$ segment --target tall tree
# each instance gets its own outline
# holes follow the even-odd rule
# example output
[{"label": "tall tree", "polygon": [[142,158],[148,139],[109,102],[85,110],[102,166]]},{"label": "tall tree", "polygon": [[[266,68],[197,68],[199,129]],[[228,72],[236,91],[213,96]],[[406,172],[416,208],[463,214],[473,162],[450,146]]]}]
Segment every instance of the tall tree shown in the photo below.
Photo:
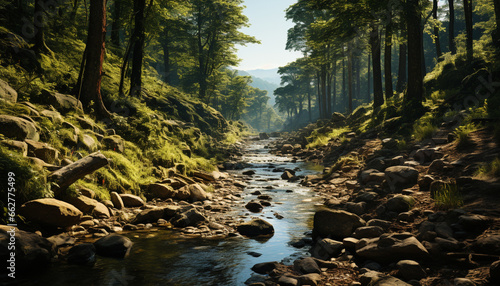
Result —
[{"label": "tall tree", "polygon": [[392,53],[391,55],[392,47],[392,23],[391,12],[392,11],[388,10],[387,15],[389,19],[387,25],[386,23],[385,32],[384,67],[385,93],[386,99],[390,98],[393,94],[392,77]]},{"label": "tall tree", "polygon": [[423,94],[422,56],[422,32],[420,22],[421,24],[421,9],[419,4],[419,0],[407,0],[405,6],[408,41],[408,84],[405,96],[405,104],[409,107],[417,107],[421,105]]},{"label": "tall tree", "polygon": [[455,19],[454,4],[454,0],[448,0],[449,6],[449,27],[448,31],[449,35],[449,49],[452,55],[456,53],[455,34],[455,27],[454,29],[455,23]]},{"label": "tall tree", "polygon": [[134,15],[135,19],[133,36],[132,39],[133,53],[132,64],[132,68],[130,82],[130,94],[136,96],[140,94],[142,87],[142,71],[144,52],[145,30],[145,18],[144,16],[146,4],[146,0],[134,0]]},{"label": "tall tree", "polygon": [[47,46],[45,40],[45,28],[47,24],[46,17],[47,17],[45,7],[46,9],[46,4],[44,0],[35,0],[34,7],[34,22],[35,44],[33,48],[37,54],[48,52],[51,50]]},{"label": "tall tree", "polygon": [[436,53],[438,61],[439,61],[442,55],[441,47],[440,42],[439,32],[439,28],[437,24],[439,20],[438,19],[438,0],[433,0],[433,8],[432,12],[434,23],[434,35],[433,39],[435,43]]},{"label": "tall tree", "polygon": [[106,23],[106,9],[105,0],[92,0],[90,3],[90,7],[88,32],[85,57],[85,64],[82,82],[81,94],[80,98],[86,110],[94,109],[97,117],[109,117],[110,115],[103,103],[101,92],[102,67],[104,59],[105,49]]},{"label": "tall tree", "polygon": [[114,0],[113,3],[112,23],[111,34],[111,43],[116,47],[120,47],[120,31],[122,27],[122,1],[118,0]]},{"label": "tall tree", "polygon": [[493,0],[496,24],[496,29],[493,31],[492,35],[492,39],[493,43],[497,50],[498,51],[500,51],[500,0]]},{"label": "tall tree", "polygon": [[378,28],[374,22],[370,26],[370,39],[369,39],[371,50],[372,57],[373,77],[373,83],[374,101],[373,105],[375,108],[381,106],[384,102],[383,92],[382,87],[381,61],[381,47],[379,33]]},{"label": "tall tree", "polygon": [[404,91],[404,88],[406,84],[407,79],[406,74],[407,76],[407,62],[406,55],[407,57],[406,34],[406,25],[404,21],[402,21],[401,24],[401,31],[400,29],[401,37],[401,42],[399,46],[399,55],[398,74],[398,78],[396,86],[396,91],[400,93]]},{"label": "tall tree", "polygon": [[464,0],[463,2],[466,27],[466,49],[467,61],[472,64],[473,56],[473,33],[472,6],[472,0]]}]

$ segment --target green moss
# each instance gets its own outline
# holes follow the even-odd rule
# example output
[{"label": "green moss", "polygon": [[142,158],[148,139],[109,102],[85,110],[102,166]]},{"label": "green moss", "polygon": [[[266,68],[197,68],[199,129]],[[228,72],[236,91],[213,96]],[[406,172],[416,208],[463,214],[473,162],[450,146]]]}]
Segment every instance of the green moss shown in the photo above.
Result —
[{"label": "green moss", "polygon": [[322,129],[317,129],[313,131],[309,137],[307,137],[307,141],[309,142],[306,146],[306,148],[315,148],[317,147],[327,145],[330,140],[338,138],[340,140],[345,139],[345,137],[341,137],[341,135],[346,133],[350,131],[350,129],[346,127],[340,127],[342,128],[337,128],[333,129],[326,133],[322,133]]}]

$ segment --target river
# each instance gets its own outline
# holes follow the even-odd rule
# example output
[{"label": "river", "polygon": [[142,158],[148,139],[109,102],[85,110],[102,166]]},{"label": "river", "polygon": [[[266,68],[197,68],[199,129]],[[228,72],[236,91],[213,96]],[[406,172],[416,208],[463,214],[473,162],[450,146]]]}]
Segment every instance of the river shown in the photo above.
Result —
[{"label": "river", "polygon": [[[263,140],[259,141],[249,141],[246,145],[242,160],[251,165],[246,170],[230,171],[234,176],[243,177],[242,173],[248,169],[256,172],[251,179],[245,181],[248,186],[242,195],[242,207],[234,211],[234,215],[241,216],[248,220],[252,217],[260,217],[272,223],[275,229],[274,236],[266,240],[259,240],[237,237],[217,239],[185,238],[175,231],[163,230],[155,232],[134,232],[123,234],[130,238],[134,243],[129,256],[123,260],[99,257],[95,265],[89,267],[55,263],[36,279],[21,284],[24,285],[219,285],[242,285],[252,274],[251,267],[257,263],[271,261],[284,261],[289,263],[307,251],[307,247],[299,249],[293,247],[288,243],[304,238],[304,233],[312,229],[312,218],[320,200],[308,188],[301,186],[296,182],[288,182],[280,178],[282,172],[272,172],[276,168],[296,169],[299,176],[318,173],[318,169],[304,162],[294,162],[289,158],[272,155],[265,146],[272,140]],[[266,207],[259,213],[250,213],[243,207],[246,202],[257,197],[250,193],[257,190],[272,197],[272,206]],[[263,255],[257,257],[251,256],[247,252],[255,252]],[[272,212],[282,215],[283,219],[277,219]]]}]

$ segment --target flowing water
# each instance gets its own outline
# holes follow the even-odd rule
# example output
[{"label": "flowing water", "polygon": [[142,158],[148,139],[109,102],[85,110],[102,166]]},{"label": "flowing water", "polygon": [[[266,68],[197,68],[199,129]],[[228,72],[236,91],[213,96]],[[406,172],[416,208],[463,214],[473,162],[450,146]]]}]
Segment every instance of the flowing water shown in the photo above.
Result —
[{"label": "flowing water", "polygon": [[[177,232],[165,230],[154,232],[134,232],[126,234],[134,243],[129,256],[123,260],[99,257],[95,265],[87,267],[63,264],[55,264],[40,276],[35,275],[24,285],[242,285],[252,274],[251,267],[256,263],[283,260],[290,263],[297,257],[305,253],[307,247],[300,249],[289,246],[290,242],[304,237],[304,233],[312,228],[312,218],[319,201],[308,188],[302,187],[296,182],[287,182],[280,178],[282,172],[272,172],[276,168],[296,169],[299,176],[318,173],[318,169],[301,161],[294,163],[288,158],[271,155],[265,146],[270,140],[248,142],[243,160],[251,165],[248,169],[231,172],[237,176],[249,169],[256,171],[242,195],[244,203],[257,197],[249,193],[257,190],[272,197],[272,206],[264,208],[261,213],[253,214],[248,212],[243,208],[235,211],[235,215],[245,215],[247,221],[252,217],[260,217],[272,223],[275,229],[274,236],[266,240],[249,239],[238,237],[218,239],[184,238]],[[246,252],[256,252],[262,254],[259,258],[251,256]],[[281,220],[274,216],[273,211],[283,216]],[[270,185],[274,189],[265,189]]]}]

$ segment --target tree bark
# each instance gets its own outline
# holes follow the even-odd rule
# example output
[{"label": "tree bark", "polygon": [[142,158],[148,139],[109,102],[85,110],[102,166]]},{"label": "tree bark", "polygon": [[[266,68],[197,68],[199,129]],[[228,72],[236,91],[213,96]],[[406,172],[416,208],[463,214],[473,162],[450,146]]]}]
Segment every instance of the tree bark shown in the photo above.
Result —
[{"label": "tree bark", "polygon": [[344,100],[346,96],[346,69],[345,60],[343,57],[342,62],[342,95],[341,93],[342,98],[342,102],[343,108],[342,110],[345,110],[346,101]]},{"label": "tree bark", "polygon": [[455,20],[454,4],[454,0],[448,0],[449,6],[449,31],[449,49],[451,53],[452,54],[456,54],[455,34],[454,28]]},{"label": "tree bark", "polygon": [[392,61],[391,53],[392,49],[392,26],[390,23],[386,25],[385,41],[384,60],[384,78],[385,94],[387,100],[393,96],[392,73],[392,65],[391,67]]},{"label": "tree bark", "polygon": [[335,112],[336,102],[336,96],[337,90],[336,86],[337,82],[337,65],[335,60],[333,63],[333,72],[332,76],[333,80],[332,102],[332,113]]},{"label": "tree bark", "polygon": [[327,65],[323,64],[321,66],[321,110],[322,110],[321,114],[321,118],[323,118],[323,119],[327,117],[327,90],[326,85],[327,79],[326,70],[326,66]]},{"label": "tree bark", "polygon": [[33,50],[38,54],[44,53],[50,50],[47,46],[45,40],[46,13],[44,0],[35,0],[34,7],[34,18],[35,40],[35,44]]},{"label": "tree bark", "polygon": [[[436,50],[437,61],[439,62],[442,55],[441,47],[440,42],[439,33],[439,29],[436,25],[434,28],[434,39]],[[433,0],[433,12],[432,10],[433,17],[435,21],[438,21],[437,13],[438,7],[438,0]]]},{"label": "tree bark", "polygon": [[367,73],[367,100],[368,104],[372,99],[371,98],[371,53],[368,53],[368,61],[367,59],[368,64]]},{"label": "tree bark", "polygon": [[420,106],[422,101],[423,95],[422,58],[422,48],[421,18],[419,10],[419,0],[407,0],[407,13],[406,18],[408,38],[408,84],[407,91],[405,95],[405,104],[410,107]]},{"label": "tree bark", "polygon": [[382,86],[381,61],[380,63],[381,57],[381,47],[378,29],[375,24],[371,23],[370,39],[370,43],[372,56],[373,76],[374,100],[373,107],[375,108],[381,106],[384,102]]},{"label": "tree bark", "polygon": [[407,54],[407,48],[406,41],[405,41],[407,36],[406,33],[406,26],[404,22],[404,20],[401,24],[401,37],[403,40],[399,46],[399,54],[398,75],[398,79],[396,87],[396,91],[399,93],[403,92],[406,85],[407,79],[407,58],[406,60]]},{"label": "tree bark", "polygon": [[[102,65],[103,65],[105,50],[106,22],[106,11],[105,0],[95,0],[90,2],[90,7],[89,24],[86,51],[87,49],[82,85],[81,101],[87,110],[94,109],[98,117],[110,117],[110,115],[103,103],[101,93]],[[93,107],[91,104],[93,101]]]},{"label": "tree bark", "polygon": [[146,0],[134,0],[134,8],[135,20],[134,33],[133,56],[132,60],[131,83],[130,95],[134,96],[139,96],[142,88],[142,67],[144,52],[145,31],[144,22],[145,21],[144,14]]},{"label": "tree bark", "polygon": [[466,25],[466,47],[467,61],[472,64],[473,56],[473,32],[472,11],[472,0],[464,0],[463,2],[465,19]]},{"label": "tree bark", "polygon": [[64,190],[76,181],[93,172],[104,166],[108,165],[109,161],[104,155],[99,152],[95,152],[73,163],[63,167],[56,171],[52,173],[49,177],[50,180],[54,182],[58,185],[57,190],[62,191]]},{"label": "tree bark", "polygon": [[353,109],[352,101],[353,99],[353,60],[352,45],[349,41],[348,46],[348,109],[349,113],[352,113]]},{"label": "tree bark", "polygon": [[497,53],[500,52],[500,0],[493,0],[494,7],[495,17],[497,28],[493,31],[492,36],[492,41],[497,51]]},{"label": "tree bark", "polygon": [[121,23],[121,13],[122,15],[121,1],[119,0],[114,0],[113,13],[113,19],[111,35],[111,43],[116,47],[120,47],[120,32],[122,24]]}]

